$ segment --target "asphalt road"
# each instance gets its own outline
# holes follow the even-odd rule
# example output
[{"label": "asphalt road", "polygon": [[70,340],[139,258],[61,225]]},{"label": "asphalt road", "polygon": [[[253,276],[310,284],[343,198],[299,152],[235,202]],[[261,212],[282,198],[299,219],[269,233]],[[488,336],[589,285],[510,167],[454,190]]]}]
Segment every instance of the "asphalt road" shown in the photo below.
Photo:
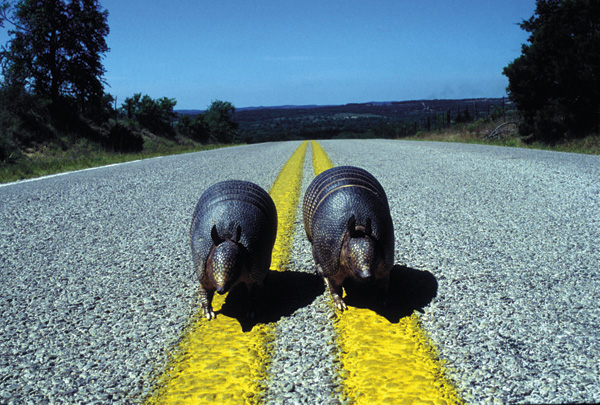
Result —
[{"label": "asphalt road", "polygon": [[[467,402],[600,402],[600,278],[598,271],[600,260],[600,157],[484,146],[375,140],[320,142],[335,165],[351,164],[367,169],[380,180],[389,197],[396,238],[396,263],[433,273],[438,283],[437,297],[426,307],[421,319]],[[47,402],[132,402],[149,392],[151,376],[162,369],[168,348],[173,345],[198,303],[195,294],[197,282],[192,275],[187,232],[195,203],[204,189],[218,181],[233,178],[253,181],[268,190],[282,166],[300,143],[290,142],[244,146],[155,159],[0,186],[0,309],[4,320],[0,332],[0,403]]]}]

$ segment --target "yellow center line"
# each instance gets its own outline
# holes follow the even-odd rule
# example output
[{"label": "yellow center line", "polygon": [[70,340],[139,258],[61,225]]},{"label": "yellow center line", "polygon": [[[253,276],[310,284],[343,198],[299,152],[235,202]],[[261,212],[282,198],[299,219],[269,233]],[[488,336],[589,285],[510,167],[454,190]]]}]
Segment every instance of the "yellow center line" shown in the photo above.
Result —
[{"label": "yellow center line", "polygon": [[[384,317],[369,309],[349,307],[349,310],[338,316],[335,325],[340,353],[344,394],[352,402],[358,404],[393,403],[408,403],[456,404],[462,402],[455,387],[447,377],[443,362],[439,357],[433,344],[421,326],[419,316],[415,313],[408,317],[403,318],[396,324],[392,324]],[[313,164],[315,175],[333,166],[322,147],[312,140],[313,156]]]},{"label": "yellow center line", "polygon": [[312,151],[312,158],[313,168],[315,176],[319,175],[322,172],[328,169],[334,167],[332,162],[320,144],[315,141],[311,141]]},{"label": "yellow center line", "polygon": [[[148,404],[247,403],[260,403],[265,389],[264,382],[266,378],[271,355],[270,350],[274,336],[274,324],[256,324],[249,332],[243,332],[240,323],[234,318],[219,314],[215,320],[209,321],[203,318],[200,310],[194,316],[186,329],[178,346],[171,355],[167,366],[155,385],[153,392],[147,400]],[[305,155],[308,144],[305,140],[297,149],[283,168],[270,191],[278,212],[278,231],[272,258],[271,270],[283,271],[288,264],[294,225],[295,214],[298,202]],[[226,296],[215,295],[213,306],[216,312],[223,306]]]},{"label": "yellow center line", "polygon": [[294,229],[294,222],[300,195],[300,189],[302,180],[304,161],[308,145],[308,141],[304,141],[292,156],[283,168],[275,181],[271,190],[270,194],[274,201],[278,212],[278,228],[276,242],[273,251],[271,269],[279,271],[285,270],[287,266],[290,254]]}]

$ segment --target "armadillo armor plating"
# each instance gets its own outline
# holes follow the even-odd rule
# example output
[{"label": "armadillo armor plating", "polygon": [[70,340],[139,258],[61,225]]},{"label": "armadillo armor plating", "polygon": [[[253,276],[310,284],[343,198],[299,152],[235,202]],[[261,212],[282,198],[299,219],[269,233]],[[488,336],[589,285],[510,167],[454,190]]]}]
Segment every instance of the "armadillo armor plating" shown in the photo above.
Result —
[{"label": "armadillo armor plating", "polygon": [[247,285],[251,302],[250,308],[254,307],[255,295],[254,287],[262,287],[262,283],[268,272],[277,230],[277,214],[275,204],[267,192],[254,183],[237,180],[228,180],[211,185],[201,196],[195,208],[190,229],[190,241],[194,268],[200,281],[200,297],[205,317],[210,319],[215,317],[212,307],[212,299],[215,291],[221,294],[227,292],[235,285],[241,282]]},{"label": "armadillo armor plating", "polygon": [[325,171],[318,175],[309,186],[303,199],[303,220],[307,238],[311,242],[313,255],[318,273],[323,276],[329,287],[337,307],[342,311],[347,306],[342,299],[342,284],[346,277],[357,279],[375,279],[385,301],[390,270],[393,266],[394,244],[393,226],[386,195],[380,183],[366,170],[350,166],[338,166]]}]

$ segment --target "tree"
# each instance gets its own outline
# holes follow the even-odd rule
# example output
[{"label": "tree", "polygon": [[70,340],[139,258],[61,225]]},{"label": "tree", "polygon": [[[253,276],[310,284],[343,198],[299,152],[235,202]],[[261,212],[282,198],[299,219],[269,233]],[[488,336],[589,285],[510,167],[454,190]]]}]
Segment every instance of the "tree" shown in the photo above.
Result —
[{"label": "tree", "polygon": [[179,119],[177,125],[178,132],[193,139],[194,140],[200,142],[207,142],[209,139],[209,134],[204,118],[204,114],[198,114],[192,117],[192,116],[183,114],[179,116]]},{"label": "tree", "polygon": [[465,106],[464,112],[460,112],[460,108],[458,109],[458,113],[456,118],[456,122],[459,123],[467,123],[472,121],[472,119],[468,109],[468,106]]},{"label": "tree", "polygon": [[217,143],[232,143],[237,135],[238,123],[233,121],[233,117],[235,112],[235,107],[229,102],[217,100],[212,102],[208,109],[204,115],[204,121],[209,132],[211,141]]},{"label": "tree", "polygon": [[154,100],[148,94],[144,95],[137,93],[132,97],[126,98],[121,107],[121,111],[126,114],[127,118],[137,120],[140,125],[153,131],[170,135],[175,135],[171,126],[171,122],[176,116],[174,109],[177,102],[175,99],[164,97]]},{"label": "tree", "polygon": [[2,61],[2,71],[6,84],[23,88],[39,96],[48,98],[54,107],[58,107],[62,98],[75,100],[81,112],[92,111],[101,105],[104,93],[102,76],[105,72],[101,59],[109,49],[104,38],[110,33],[107,21],[108,11],[102,11],[98,0],[22,0],[13,5],[5,2],[2,7],[2,17],[15,27],[8,32],[11,38],[0,54]]},{"label": "tree", "polygon": [[122,110],[126,111],[127,118],[132,119],[134,118],[137,113],[139,109],[139,106],[142,94],[140,93],[136,93],[133,97],[129,97],[125,99],[124,103],[122,105]]},{"label": "tree", "polygon": [[567,138],[584,135],[598,130],[600,123],[600,3],[596,0],[537,0],[535,14],[528,20],[521,22],[520,27],[531,34],[528,39],[528,44],[522,45],[522,55],[504,68],[503,73],[509,80],[508,93],[524,120],[519,129],[522,135],[533,135],[533,139],[552,142]]},{"label": "tree", "polygon": [[170,128],[171,119],[175,118],[174,107],[177,103],[176,100],[165,97],[155,100],[148,95],[144,95],[140,100],[139,109],[137,113],[137,118],[141,125],[151,129],[165,129]]}]

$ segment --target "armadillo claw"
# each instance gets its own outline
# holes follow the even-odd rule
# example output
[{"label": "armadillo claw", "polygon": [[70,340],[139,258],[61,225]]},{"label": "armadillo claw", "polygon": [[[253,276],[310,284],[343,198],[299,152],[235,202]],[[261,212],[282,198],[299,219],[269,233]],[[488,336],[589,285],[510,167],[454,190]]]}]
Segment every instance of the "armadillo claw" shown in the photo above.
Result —
[{"label": "armadillo claw", "polygon": [[216,317],[215,313],[213,312],[212,308],[204,308],[204,315],[207,320],[215,319]]},{"label": "armadillo claw", "polygon": [[343,312],[345,310],[347,310],[347,306],[343,299],[341,297],[337,296],[333,298],[337,309]]}]

